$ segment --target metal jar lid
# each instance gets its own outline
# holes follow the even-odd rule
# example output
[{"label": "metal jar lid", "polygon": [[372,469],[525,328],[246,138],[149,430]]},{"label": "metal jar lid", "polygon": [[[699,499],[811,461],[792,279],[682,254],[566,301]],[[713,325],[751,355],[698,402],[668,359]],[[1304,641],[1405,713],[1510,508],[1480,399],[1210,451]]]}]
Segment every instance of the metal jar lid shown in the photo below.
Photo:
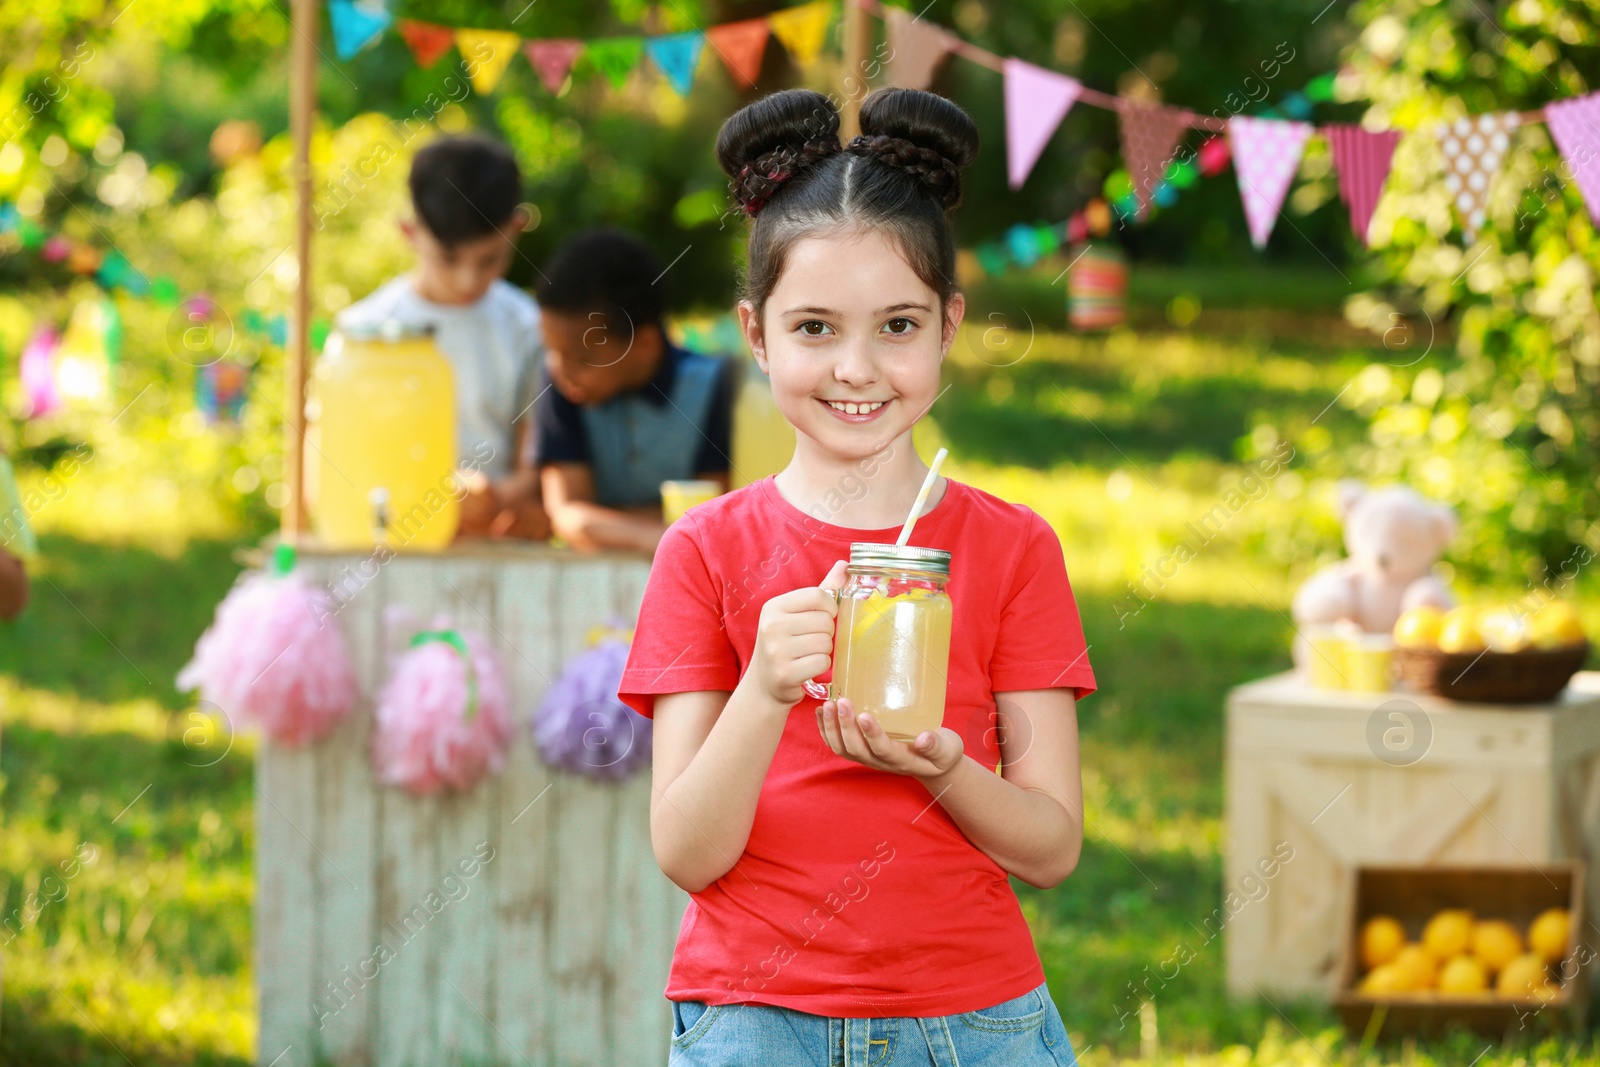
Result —
[{"label": "metal jar lid", "polygon": [[353,341],[373,341],[398,342],[433,337],[437,327],[432,323],[413,323],[392,319],[339,327],[339,331],[347,339]]},{"label": "metal jar lid", "polygon": [[949,551],[913,546],[900,547],[893,544],[856,542],[851,544],[850,565],[865,567],[888,567],[941,577],[949,577],[951,556]]}]

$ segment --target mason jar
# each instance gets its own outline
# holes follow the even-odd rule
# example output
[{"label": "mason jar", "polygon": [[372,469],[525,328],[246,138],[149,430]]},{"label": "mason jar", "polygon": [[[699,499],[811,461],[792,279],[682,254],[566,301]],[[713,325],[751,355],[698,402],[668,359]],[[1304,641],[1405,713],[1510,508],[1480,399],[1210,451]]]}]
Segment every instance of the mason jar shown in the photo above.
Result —
[{"label": "mason jar", "polygon": [[867,712],[875,717],[889,737],[911,743],[924,730],[938,730],[943,724],[953,608],[947,590],[952,553],[939,549],[859,542],[851,544],[846,584],[834,594],[838,602],[831,684],[806,681],[805,690],[816,699],[849,699],[856,713]]}]

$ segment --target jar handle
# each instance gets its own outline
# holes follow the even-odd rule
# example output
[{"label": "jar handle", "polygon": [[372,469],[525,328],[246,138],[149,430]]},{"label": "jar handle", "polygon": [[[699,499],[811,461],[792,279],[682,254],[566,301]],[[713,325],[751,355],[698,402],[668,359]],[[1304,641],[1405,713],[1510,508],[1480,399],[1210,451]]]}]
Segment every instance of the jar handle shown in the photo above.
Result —
[{"label": "jar handle", "polygon": [[[821,684],[812,679],[808,679],[802,682],[802,686],[806,693],[815,699],[823,701],[832,699],[831,686]],[[839,590],[825,588],[821,591],[827,594],[837,603],[840,597]]]}]

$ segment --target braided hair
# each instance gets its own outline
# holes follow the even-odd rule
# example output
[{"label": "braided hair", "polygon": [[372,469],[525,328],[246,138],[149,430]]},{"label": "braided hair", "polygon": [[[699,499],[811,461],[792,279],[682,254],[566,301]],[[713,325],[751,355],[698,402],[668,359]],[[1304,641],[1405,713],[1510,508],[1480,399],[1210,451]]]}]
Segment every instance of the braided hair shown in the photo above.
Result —
[{"label": "braided hair", "polygon": [[838,142],[839,113],[830,99],[812,90],[794,89],[777,92],[747,105],[727,120],[718,137],[717,156],[730,181],[731,193],[753,221],[742,294],[760,314],[783,269],[788,250],[801,238],[856,227],[886,231],[895,239],[915,273],[937,293],[942,305],[954,292],[955,243],[949,215],[961,203],[961,172],[975,160],[979,139],[975,124],[961,107],[931,92],[893,88],[876,90],[863,103],[860,118],[862,134],[843,146]]}]

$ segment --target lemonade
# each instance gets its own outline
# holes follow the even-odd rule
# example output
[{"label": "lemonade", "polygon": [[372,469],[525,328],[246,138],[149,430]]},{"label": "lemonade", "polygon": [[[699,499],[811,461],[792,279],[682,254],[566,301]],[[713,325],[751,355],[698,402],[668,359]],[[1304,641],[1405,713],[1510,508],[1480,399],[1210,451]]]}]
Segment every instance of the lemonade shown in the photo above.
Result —
[{"label": "lemonade", "polygon": [[826,689],[809,682],[806,690],[818,698],[849,699],[857,713],[871,713],[891,738],[910,743],[923,730],[938,730],[943,723],[952,619],[952,604],[945,590],[951,554],[940,550],[869,543],[853,543],[846,585],[839,593],[831,683]]},{"label": "lemonade", "polygon": [[951,625],[951,601],[925,588],[914,588],[893,597],[870,589],[865,597],[841,599],[836,629],[833,675],[835,695],[850,698],[856,711],[872,713],[890,737],[911,741],[923,730],[937,730],[942,726]]}]

